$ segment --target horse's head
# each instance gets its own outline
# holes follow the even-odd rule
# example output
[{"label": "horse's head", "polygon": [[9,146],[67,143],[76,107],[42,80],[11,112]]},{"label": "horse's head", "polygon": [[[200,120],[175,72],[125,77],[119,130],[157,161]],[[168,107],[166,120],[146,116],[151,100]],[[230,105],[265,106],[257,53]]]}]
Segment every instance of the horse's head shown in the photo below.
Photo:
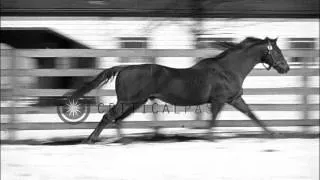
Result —
[{"label": "horse's head", "polygon": [[283,73],[287,73],[289,70],[290,69],[288,64],[283,55],[282,52],[276,43],[277,41],[277,37],[276,39],[272,39],[266,38],[265,40],[266,42],[263,47],[263,50],[264,54],[261,61],[264,65],[266,64],[270,67],[267,67],[265,66],[267,70],[270,70],[271,68],[272,67],[278,71],[276,72],[283,74]]}]

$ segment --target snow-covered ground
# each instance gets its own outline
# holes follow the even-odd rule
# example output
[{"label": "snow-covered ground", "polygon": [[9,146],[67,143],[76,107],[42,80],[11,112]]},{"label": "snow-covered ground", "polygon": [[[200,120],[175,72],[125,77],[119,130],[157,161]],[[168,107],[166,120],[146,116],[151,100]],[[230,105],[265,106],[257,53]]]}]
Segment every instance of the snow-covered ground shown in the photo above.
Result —
[{"label": "snow-covered ground", "polygon": [[[114,144],[110,145],[77,145],[57,146],[1,145],[1,180],[44,180],[75,180],[81,179],[126,180],[192,180],[319,180],[319,139],[244,139],[234,138],[209,142],[198,140],[183,142],[134,143],[127,145]],[[191,25],[189,21],[181,21],[168,22],[164,20],[126,20],[92,17],[49,17],[45,18],[33,17],[1,17],[1,27],[47,27],[96,49],[111,49],[120,48],[119,37],[148,37],[150,49],[192,49],[194,45],[194,38],[190,32]],[[230,20],[220,19],[204,22],[204,28],[211,37],[233,37],[238,41],[247,36],[264,37],[275,37],[280,36],[279,43],[280,48],[289,48],[287,38],[312,38],[319,39],[319,20],[297,19],[264,19]],[[50,131],[18,131],[15,137],[20,140],[29,139],[46,140],[52,138],[62,138],[87,137],[93,130],[54,130]],[[292,87],[302,87],[300,77],[267,77],[248,77],[244,85],[245,88]],[[244,96],[245,100],[251,104],[300,104],[302,98],[297,95],[274,95],[262,96]],[[260,111],[256,114],[262,119],[301,119],[301,112],[295,111]],[[56,114],[48,115],[33,114],[28,115],[18,115],[19,122],[62,122]],[[195,62],[192,58],[164,58],[157,58],[157,64],[180,68],[188,67]],[[223,111],[219,117],[220,120],[229,119],[248,119],[239,112]],[[102,58],[98,60],[100,69],[113,66],[117,58]],[[261,130],[256,128],[216,128],[222,132],[243,132]],[[171,115],[161,116],[160,120],[173,119],[194,119],[192,115],[187,116],[184,114],[175,116]],[[151,117],[136,113],[125,120],[149,120]],[[102,114],[91,114],[85,122],[98,122],[101,118]],[[310,77],[310,86],[319,88],[319,76]],[[20,67],[29,68],[35,66],[32,62],[22,59]],[[310,96],[310,103],[319,104],[319,95]],[[102,135],[115,136],[115,130],[104,130]],[[319,119],[319,111],[310,112],[310,118]],[[173,133],[190,133],[191,129],[182,129]],[[1,139],[7,139],[8,131],[1,131]],[[290,127],[289,131],[302,131],[301,127]],[[7,122],[7,115],[1,115],[1,123]],[[116,98],[107,97],[103,102],[108,103]],[[114,84],[110,83],[106,88],[113,88]],[[282,130],[273,126],[272,130]],[[210,118],[208,113],[204,119]],[[315,127],[318,133],[320,127]],[[5,77],[0,79],[5,82]],[[26,80],[21,78],[22,83]]]},{"label": "snow-covered ground", "polygon": [[1,150],[1,179],[6,180],[26,180],[30,179],[35,180],[65,180],[92,179],[115,180],[168,180],[172,179],[177,180],[284,180],[319,180],[319,139],[224,139],[213,142],[209,142],[198,140],[183,142],[172,142],[140,143],[138,142],[127,145],[111,144],[113,145],[83,145],[49,146],[11,145],[2,145]]}]

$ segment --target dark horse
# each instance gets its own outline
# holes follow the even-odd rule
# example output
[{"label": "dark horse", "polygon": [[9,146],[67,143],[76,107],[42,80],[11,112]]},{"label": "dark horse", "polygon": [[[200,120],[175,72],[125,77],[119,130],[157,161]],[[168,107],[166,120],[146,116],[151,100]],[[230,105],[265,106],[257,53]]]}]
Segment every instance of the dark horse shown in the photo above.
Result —
[{"label": "dark horse", "polygon": [[112,123],[119,122],[144,104],[147,100],[156,98],[168,103],[181,106],[199,105],[207,103],[211,103],[212,120],[210,122],[210,128],[214,127],[217,115],[225,103],[228,103],[249,117],[260,126],[269,134],[273,133],[256,117],[242,98],[243,91],[242,86],[244,80],[257,63],[261,63],[269,65],[268,70],[272,67],[280,74],[289,72],[289,67],[281,51],[276,43],[277,39],[271,39],[267,38],[263,39],[249,37],[238,44],[230,43],[220,43],[225,47],[229,48],[215,57],[203,59],[196,64],[189,68],[183,69],[176,69],[154,64],[149,64],[122,66],[115,66],[111,68],[103,70],[96,78],[71,94],[68,100],[77,100],[82,96],[100,85],[108,82],[108,80],[117,75],[116,84],[117,104],[110,109],[103,117],[95,129],[85,142],[92,143],[97,141],[99,135],[106,125]]}]

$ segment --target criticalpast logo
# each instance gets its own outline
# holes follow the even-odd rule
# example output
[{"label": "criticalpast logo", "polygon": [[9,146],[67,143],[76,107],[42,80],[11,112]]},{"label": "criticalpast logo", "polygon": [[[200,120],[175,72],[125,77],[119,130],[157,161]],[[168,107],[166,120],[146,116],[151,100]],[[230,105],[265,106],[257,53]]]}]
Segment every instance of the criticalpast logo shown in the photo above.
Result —
[{"label": "criticalpast logo", "polygon": [[78,124],[84,121],[88,116],[90,112],[90,105],[87,105],[83,103],[78,102],[80,101],[69,100],[67,103],[62,106],[57,106],[57,112],[61,120],[69,124]]}]

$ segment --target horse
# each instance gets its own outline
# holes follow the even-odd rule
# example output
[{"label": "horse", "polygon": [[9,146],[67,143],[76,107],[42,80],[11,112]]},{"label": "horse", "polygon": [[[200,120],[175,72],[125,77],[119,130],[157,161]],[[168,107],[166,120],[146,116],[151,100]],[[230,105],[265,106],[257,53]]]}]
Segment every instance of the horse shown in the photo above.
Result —
[{"label": "horse", "polygon": [[155,64],[127,65],[121,65],[112,67],[104,70],[100,73],[91,81],[85,84],[80,88],[69,94],[68,100],[76,101],[91,90],[103,84],[108,83],[110,79],[116,77],[115,84],[115,89],[117,97],[117,103],[104,114],[101,120],[91,134],[84,142],[91,143],[98,141],[98,137],[107,124],[118,123],[136,110],[150,99],[159,99],[170,104],[180,106],[189,106],[210,103],[211,107],[212,118],[208,128],[211,129],[216,126],[216,119],[218,114],[225,104],[229,104],[246,115],[261,127],[267,134],[272,135],[273,133],[263,122],[259,120],[249,107],[242,97],[243,93],[242,85],[245,79],[257,63],[263,63],[267,70],[274,68],[278,73],[283,74],[288,72],[290,68],[281,51],[277,44],[277,39],[266,38],[262,39],[252,37],[248,37],[239,43],[221,43],[222,46],[227,47],[226,50],[214,57],[202,59],[192,66],[184,69],[177,69]]}]

